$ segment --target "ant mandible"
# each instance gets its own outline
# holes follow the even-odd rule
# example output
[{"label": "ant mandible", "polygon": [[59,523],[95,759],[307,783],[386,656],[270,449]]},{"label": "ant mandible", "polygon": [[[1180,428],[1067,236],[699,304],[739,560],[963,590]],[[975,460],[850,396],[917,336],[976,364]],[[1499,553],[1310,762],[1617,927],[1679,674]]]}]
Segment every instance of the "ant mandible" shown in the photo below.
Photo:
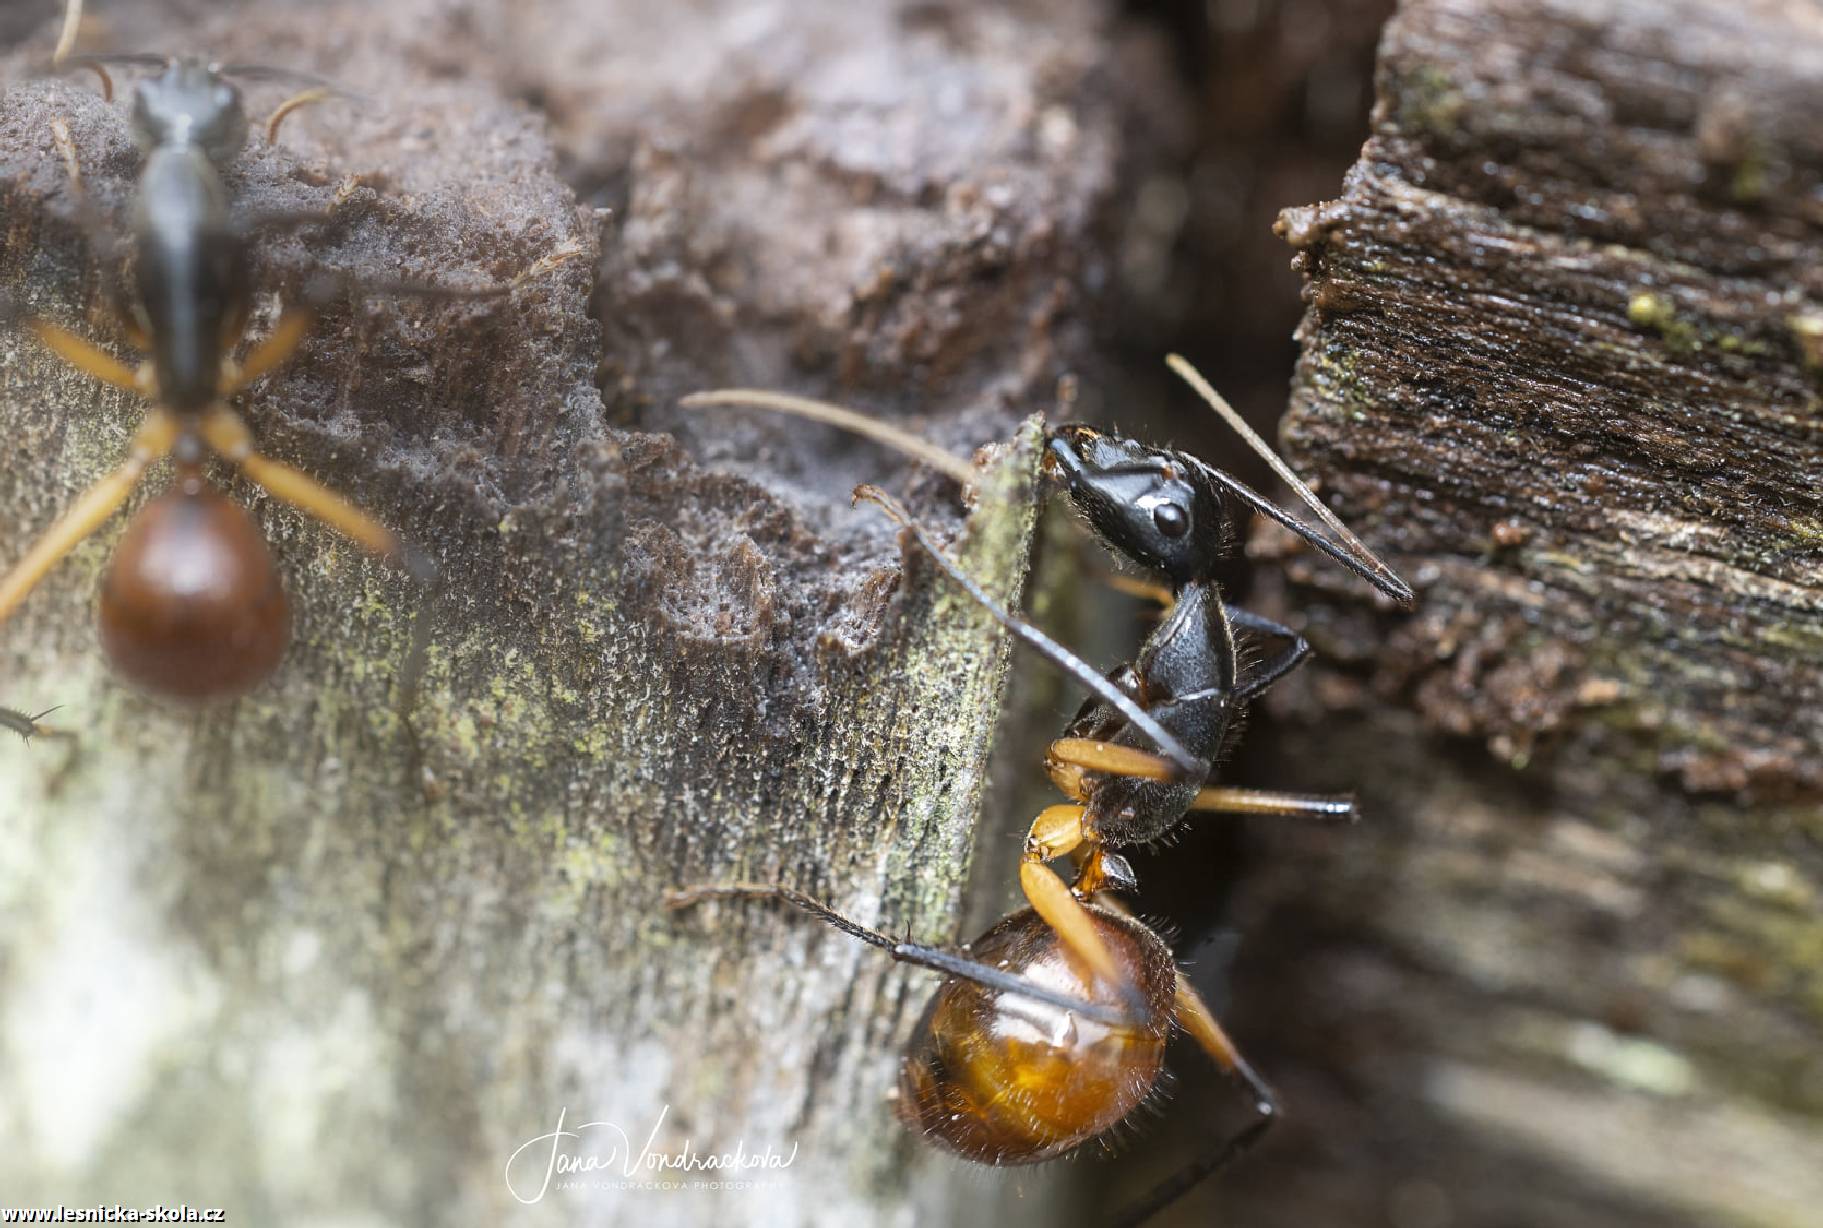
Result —
[{"label": "ant mandible", "polygon": [[[1021,887],[1031,907],[1007,917],[957,954],[886,939],[787,887],[747,884],[686,889],[667,896],[672,908],[718,897],[784,900],[904,961],[948,973],[909,1043],[901,1070],[899,1112],[908,1124],[966,1158],[995,1165],[1040,1162],[1083,1146],[1131,1115],[1156,1087],[1171,1026],[1185,1030],[1221,1069],[1244,1082],[1257,1118],[1122,1215],[1121,1225],[1144,1221],[1257,1141],[1277,1116],[1277,1101],[1176,966],[1166,942],[1103,894],[1137,885],[1118,847],[1157,841],[1193,810],[1353,820],[1354,798],[1248,790],[1205,784],[1245,704],[1308,657],[1309,646],[1295,631],[1223,602],[1213,570],[1235,540],[1226,495],[1279,522],[1401,603],[1412,600],[1410,588],[1338,520],[1189,365],[1173,355],[1169,362],[1316,512],[1335,540],[1287,514],[1231,476],[1189,455],[1071,424],[1048,430],[1043,467],[1110,549],[1166,580],[1169,615],[1147,638],[1137,659],[1103,676],[987,595],[920,524],[884,493],[863,485],[855,497],[880,505],[978,604],[1095,693],[1046,755],[1051,778],[1075,801],[1046,809],[1030,827],[1021,862]],[[836,407],[777,394],[737,390],[686,397],[689,405],[752,404],[816,418],[888,442],[973,485],[969,466],[890,426]],[[1244,677],[1234,628],[1286,641],[1284,650]],[[1068,888],[1046,863],[1069,853],[1079,862],[1075,882]]]},{"label": "ant mandible", "polygon": [[[89,489],[0,580],[1,621],[58,562],[113,515],[153,463],[169,455],[177,468],[174,488],[139,511],[116,549],[101,588],[97,625],[104,650],[118,671],[145,689],[194,702],[245,694],[274,671],[290,640],[289,606],[270,552],[249,514],[208,481],[203,464],[213,452],[265,490],[425,580],[432,568],[387,528],[306,474],[258,453],[249,429],[228,400],[292,357],[315,317],[308,307],[290,308],[239,362],[231,354],[251,315],[252,282],[249,243],[253,227],[232,217],[223,170],[243,149],[249,128],[239,91],[224,74],[290,76],[263,69],[228,70],[189,57],[69,56],[80,20],[81,0],[70,0],[53,64],[90,67],[113,97],[105,64],[159,65],[163,72],[136,85],[130,125],[144,158],[130,215],[135,301],[123,318],[128,339],[150,356],[133,367],[55,323],[29,318],[25,325],[62,360],[109,385],[138,393],[152,403],[121,466]],[[73,143],[60,122],[53,126],[85,222],[93,229]],[[332,92],[319,82],[277,108],[266,126],[269,140],[292,109]]]}]

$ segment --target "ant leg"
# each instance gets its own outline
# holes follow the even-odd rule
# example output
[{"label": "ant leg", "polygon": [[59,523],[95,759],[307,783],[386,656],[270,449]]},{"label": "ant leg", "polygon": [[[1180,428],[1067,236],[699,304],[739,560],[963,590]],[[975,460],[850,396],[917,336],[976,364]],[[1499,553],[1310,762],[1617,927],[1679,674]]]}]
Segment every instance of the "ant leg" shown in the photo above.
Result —
[{"label": "ant leg", "polygon": [[101,63],[91,57],[80,57],[72,62],[70,55],[78,39],[83,21],[83,0],[67,0],[58,38],[51,57],[51,67],[54,72],[62,69],[67,62],[91,69],[99,78],[104,101],[112,102],[114,95],[112,78]]},{"label": "ant leg", "polygon": [[1201,789],[1189,809],[1195,811],[1306,818],[1320,821],[1355,822],[1359,816],[1354,794],[1305,794],[1216,786]]},{"label": "ant leg", "polygon": [[1173,770],[1168,779],[1206,774],[1208,765],[1195,757],[1132,698],[1082,660],[1031,623],[1011,613],[984,590],[898,502],[879,488],[863,484],[855,489],[854,500],[872,502],[907,530],[940,568],[1003,627],[1035,649],[1111,707],[1163,751]]},{"label": "ant leg", "polygon": [[[121,314],[119,322],[128,341],[134,348],[142,352],[149,352],[151,348],[150,334],[137,311],[130,310]],[[151,378],[149,374],[146,378],[149,383]]]},{"label": "ant leg", "polygon": [[[1302,794],[1210,785],[1200,790],[1188,808],[1195,811],[1294,817],[1352,822],[1359,818],[1354,794]],[[1053,779],[1065,784],[1067,792],[1080,795],[1080,774],[1085,771],[1163,781],[1171,779],[1169,762],[1147,752],[1116,744],[1082,739],[1059,739],[1050,746],[1046,762]]]},{"label": "ant leg", "polygon": [[1109,742],[1080,738],[1061,738],[1054,741],[1047,750],[1047,766],[1056,775],[1055,765],[1067,765],[1094,772],[1165,782],[1173,781],[1178,778],[1173,764],[1165,758],[1140,749]]},{"label": "ant leg", "polygon": [[664,894],[664,906],[673,912],[713,899],[762,899],[786,902],[849,935],[887,952],[895,961],[933,969],[995,989],[1053,1005],[1114,1026],[1129,1025],[1132,1019],[1124,1013],[1042,985],[1021,976],[975,962],[953,952],[896,940],[856,923],[823,904],[791,888],[774,885],[738,883],[667,890]]},{"label": "ant leg", "polygon": [[1156,582],[1118,573],[1108,573],[1101,576],[1105,584],[1116,591],[1156,603],[1160,608],[1159,617],[1168,616],[1176,606],[1176,596],[1168,586]]},{"label": "ant leg", "polygon": [[1117,963],[1085,908],[1070,887],[1046,863],[1095,842],[1084,826],[1085,805],[1061,804],[1048,807],[1033,821],[1027,835],[1019,869],[1021,890],[1036,913],[1056,932],[1079,970],[1120,989],[1138,1009],[1137,993],[1120,972]]},{"label": "ant leg", "polygon": [[1115,1219],[1116,1228],[1135,1228],[1187,1193],[1193,1186],[1227,1166],[1261,1139],[1280,1115],[1277,1099],[1269,1087],[1240,1054],[1207,1006],[1180,970],[1177,980],[1176,1021],[1224,1073],[1238,1077],[1252,1098],[1255,1120],[1222,1141],[1216,1148],[1164,1182]]},{"label": "ant leg", "polygon": [[1071,853],[1089,839],[1083,820],[1087,812],[1086,806],[1074,804],[1057,804],[1045,808],[1030,826],[1024,846],[1026,860],[1039,863],[1047,862]]},{"label": "ant leg", "polygon": [[[398,697],[395,706],[396,711],[408,727],[411,722],[411,715],[415,709],[427,667],[432,628],[429,602],[421,602],[413,616],[410,641],[399,679]],[[425,566],[435,566],[424,560]]]},{"label": "ant leg", "polygon": [[111,386],[149,396],[155,392],[155,374],[151,363],[143,363],[136,367],[130,367],[85,339],[57,325],[31,318],[26,326],[50,349],[71,366]]},{"label": "ant leg", "polygon": [[406,548],[397,535],[341,496],[292,467],[270,459],[255,451],[250,431],[236,413],[220,403],[205,413],[200,425],[201,435],[213,450],[243,471],[248,478],[276,497],[324,523],[384,559],[402,565],[415,576],[427,579],[430,563]]},{"label": "ant leg", "polygon": [[143,421],[134,438],[128,458],[116,471],[97,482],[52,526],[0,582],[0,619],[4,619],[57,563],[101,525],[120,507],[142,476],[146,467],[169,452],[179,435],[177,421],[163,410],[153,410]]},{"label": "ant leg", "polygon": [[315,322],[315,312],[309,308],[293,308],[283,312],[270,333],[256,343],[241,362],[225,361],[219,395],[226,397],[234,395],[291,358]]},{"label": "ant leg", "polygon": [[[237,416],[222,406],[217,413],[227,417],[218,427],[223,443],[210,443],[247,472],[250,478],[278,497],[335,527],[381,556],[402,562],[418,581],[429,582],[436,566],[426,557],[415,552],[406,553],[397,536],[324,487],[288,467],[260,456],[253,450],[251,435]],[[307,307],[285,310],[268,335],[259,340],[241,363],[224,362],[222,396],[237,392],[290,359],[316,320],[315,311]],[[428,607],[421,605],[413,619],[410,644],[401,673],[396,710],[409,729],[427,663],[430,632]]]},{"label": "ant leg", "polygon": [[1231,625],[1254,634],[1289,642],[1286,650],[1266,663],[1258,674],[1237,686],[1236,697],[1242,701],[1250,700],[1303,663],[1310,655],[1310,645],[1299,633],[1273,620],[1240,608],[1224,603],[1224,612]]},{"label": "ant leg", "polygon": [[[433,301],[483,301],[508,297],[525,285],[569,263],[583,253],[579,243],[566,242],[548,252],[506,281],[475,287],[454,286],[404,280],[390,280],[327,272],[318,273],[307,285],[304,293],[308,301],[319,306],[331,302],[338,293],[349,297],[380,298],[384,297],[411,298]],[[327,213],[304,221],[329,220]],[[283,223],[285,215],[274,215]],[[263,219],[255,219],[255,224],[263,223]]]},{"label": "ant leg", "polygon": [[1102,939],[1085,907],[1065,882],[1048,866],[1029,854],[1019,867],[1021,890],[1033,909],[1059,937],[1080,974],[1089,973],[1085,980],[1097,980],[1118,990],[1134,1017],[1143,1017],[1145,1005],[1137,986],[1123,976],[1111,952]]}]

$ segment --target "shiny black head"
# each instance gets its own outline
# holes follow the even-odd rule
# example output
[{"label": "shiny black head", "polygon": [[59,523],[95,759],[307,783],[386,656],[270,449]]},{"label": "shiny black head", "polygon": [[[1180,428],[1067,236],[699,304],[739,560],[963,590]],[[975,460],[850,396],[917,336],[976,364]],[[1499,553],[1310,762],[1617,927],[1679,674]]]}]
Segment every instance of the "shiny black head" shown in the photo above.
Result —
[{"label": "shiny black head", "polygon": [[223,165],[240,152],[248,136],[248,125],[239,90],[211,66],[195,60],[175,59],[161,75],[141,81],[135,88],[132,121],[134,137],[142,149],[181,144],[199,147],[213,164]]},{"label": "shiny black head", "polygon": [[1208,576],[1233,543],[1232,525],[1220,495],[1201,464],[1182,453],[1147,446],[1082,425],[1064,425],[1050,431],[1044,465],[1047,472],[1063,484],[1077,510],[1110,547],[1139,565],[1163,574],[1174,586]]}]

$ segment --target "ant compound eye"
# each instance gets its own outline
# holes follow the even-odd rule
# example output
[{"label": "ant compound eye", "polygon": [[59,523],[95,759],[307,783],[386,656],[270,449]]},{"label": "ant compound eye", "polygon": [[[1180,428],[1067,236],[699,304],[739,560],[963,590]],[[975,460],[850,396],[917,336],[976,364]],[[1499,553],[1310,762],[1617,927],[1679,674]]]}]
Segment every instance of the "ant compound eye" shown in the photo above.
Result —
[{"label": "ant compound eye", "polygon": [[1161,503],[1152,509],[1154,524],[1161,533],[1170,538],[1181,538],[1189,529],[1189,517],[1184,508],[1174,503]]}]

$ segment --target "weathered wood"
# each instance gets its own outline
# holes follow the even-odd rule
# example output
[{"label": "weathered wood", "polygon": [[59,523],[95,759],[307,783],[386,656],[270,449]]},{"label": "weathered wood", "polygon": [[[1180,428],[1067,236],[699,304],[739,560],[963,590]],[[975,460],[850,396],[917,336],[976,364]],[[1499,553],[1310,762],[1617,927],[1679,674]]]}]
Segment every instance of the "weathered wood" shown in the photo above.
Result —
[{"label": "weathered wood", "polygon": [[1823,291],[1823,142],[1814,117],[1823,82],[1823,21],[1811,4],[1514,0],[1408,0],[1384,36],[1373,133],[1338,202],[1288,212],[1282,227],[1308,283],[1304,350],[1283,435],[1290,456],[1421,590],[1412,616],[1369,607],[1347,583],[1271,534],[1253,542],[1271,608],[1307,629],[1321,662],[1274,694],[1277,736],[1257,732],[1235,774],[1362,790],[1368,820],[1348,833],[1271,829],[1240,897],[1232,1027],[1285,1092],[1291,1117],[1282,1135],[1183,1218],[1217,1205],[1236,1224],[1800,1225],[1816,1222],[1823,1158],[1823,769],[1823,420],[1813,323]]},{"label": "weathered wood", "polygon": [[[0,1061],[0,1189],[8,1202],[226,1205],[233,1223],[741,1223],[762,1204],[776,1223],[956,1221],[1005,1195],[1019,1219],[1043,1214],[1042,1177],[983,1181],[904,1137],[886,1104],[899,1044],[927,990],[867,949],[771,909],[723,907],[673,919],[657,906],[663,888],[704,878],[786,878],[885,928],[952,937],[1004,675],[1005,640],[926,567],[905,568],[891,527],[846,505],[854,481],[883,478],[961,542],[963,560],[994,592],[1016,595],[1025,570],[1036,450],[1018,424],[1087,353],[1084,312],[1109,279],[1105,217],[1135,143],[1117,69],[1132,50],[1090,0],[1029,10],[802,4],[476,6],[413,0],[382,6],[256,6],[195,22],[182,4],[100,5],[111,44],[326,71],[366,97],[289,120],[281,147],[248,152],[235,186],[257,208],[335,208],[335,222],[261,243],[266,285],[294,289],[315,271],[484,285],[573,250],[502,304],[380,302],[330,311],[297,362],[248,396],[249,418],[271,451],[338,485],[437,557],[429,676],[408,730],[393,709],[416,593],[322,529],[258,500],[297,603],[298,643],[274,684],[230,708],[193,716],[128,694],[105,675],[90,631],[90,599],[117,525],[80,551],[0,631],[0,703],[49,706],[80,740],[0,748],[0,897],[7,1043]],[[118,215],[136,165],[122,119],[86,82],[26,81],[20,53],[0,110],[0,287],[30,308],[114,341],[49,134],[53,115],[68,121],[96,201]],[[119,454],[139,407],[69,372],[9,327],[0,372],[0,556],[9,560]],[[513,1148],[557,1124],[609,1120],[666,1150],[799,1149],[768,1191],[575,1190],[522,1209],[501,1176]],[[964,524],[951,488],[835,434],[756,415],[690,420],[668,408],[675,393],[729,381],[784,386],[900,413],[945,446],[1015,437],[989,460],[981,502]],[[550,129],[507,95],[537,97]]]},{"label": "weathered wood", "polygon": [[1347,471],[1338,488],[1389,529],[1436,594],[1403,633],[1412,642],[1387,655],[1431,719],[1457,731],[1495,737],[1513,758],[1595,708],[1603,725],[1642,735],[1656,762],[1695,789],[1785,791],[1823,786],[1823,550],[1823,436],[1814,335],[1823,285],[1815,195],[1823,175],[1823,141],[1804,104],[1823,73],[1823,28],[1809,5],[1419,5],[1403,14],[1384,52],[1377,129],[1340,202],[1286,214],[1285,235],[1302,250],[1312,308],[1287,443],[1317,467]]}]

